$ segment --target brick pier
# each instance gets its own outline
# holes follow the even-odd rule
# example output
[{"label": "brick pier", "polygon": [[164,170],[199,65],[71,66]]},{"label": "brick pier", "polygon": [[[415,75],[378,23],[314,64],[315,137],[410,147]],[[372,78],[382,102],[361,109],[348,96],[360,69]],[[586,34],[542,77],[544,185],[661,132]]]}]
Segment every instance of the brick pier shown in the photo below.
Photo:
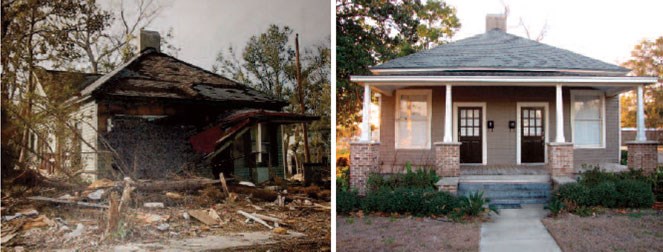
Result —
[{"label": "brick pier", "polygon": [[574,172],[574,162],[573,143],[548,143],[548,161],[547,168],[550,173],[551,177],[568,177],[573,176]]},{"label": "brick pier", "polygon": [[365,142],[355,142],[350,144],[350,176],[349,183],[351,187],[357,189],[360,195],[366,195],[366,187],[368,176],[372,173],[379,172],[379,143]]},{"label": "brick pier", "polygon": [[650,174],[656,171],[657,165],[657,149],[658,141],[634,141],[632,142],[628,142],[626,143],[628,150],[627,164],[629,169],[642,169],[645,174]]}]

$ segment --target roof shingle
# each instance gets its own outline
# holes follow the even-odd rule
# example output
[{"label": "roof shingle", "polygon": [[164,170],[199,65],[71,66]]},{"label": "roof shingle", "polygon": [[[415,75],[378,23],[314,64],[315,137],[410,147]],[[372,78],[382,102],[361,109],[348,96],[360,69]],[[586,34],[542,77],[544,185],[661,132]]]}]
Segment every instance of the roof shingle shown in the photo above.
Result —
[{"label": "roof shingle", "polygon": [[619,66],[607,63],[563,49],[551,46],[494,29],[482,34],[435,47],[431,49],[395,59],[373,67],[372,70],[401,69],[417,69],[480,70],[484,69],[493,71],[502,69],[510,71],[526,70],[567,71],[596,71],[617,73],[621,75],[625,75],[630,70]]}]

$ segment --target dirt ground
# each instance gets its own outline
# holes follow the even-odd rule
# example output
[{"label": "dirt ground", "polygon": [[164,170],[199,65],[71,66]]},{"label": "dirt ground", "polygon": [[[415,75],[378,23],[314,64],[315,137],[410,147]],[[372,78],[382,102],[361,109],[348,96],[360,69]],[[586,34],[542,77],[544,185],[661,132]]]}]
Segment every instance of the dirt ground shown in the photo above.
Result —
[{"label": "dirt ground", "polygon": [[663,246],[663,212],[657,212],[649,210],[643,210],[634,212],[623,212],[621,213],[614,211],[599,215],[595,217],[581,217],[574,215],[566,214],[557,218],[545,218],[542,221],[563,251],[660,251]]},{"label": "dirt ground", "polygon": [[[224,241],[230,238],[241,241],[235,247],[206,245],[205,249],[214,251],[226,249],[251,251],[260,250],[283,251],[325,251],[331,249],[331,231],[330,203],[328,199],[310,198],[308,194],[294,193],[303,188],[289,188],[289,196],[300,200],[287,200],[284,208],[272,202],[263,201],[246,194],[237,194],[236,200],[230,201],[224,198],[218,185],[191,192],[177,192],[182,198],[174,199],[165,196],[166,192],[144,193],[134,193],[129,209],[123,214],[124,218],[117,232],[106,234],[105,231],[108,220],[108,209],[94,208],[27,200],[26,196],[37,195],[56,198],[66,192],[51,189],[29,190],[20,196],[13,196],[3,190],[2,207],[2,251],[48,251],[60,249],[74,249],[78,251],[113,251],[119,246],[137,244],[146,246],[133,246],[149,251],[149,244],[158,244],[158,250],[172,249],[179,250],[177,246],[197,239],[202,241],[206,239]],[[286,230],[286,234],[276,232],[237,213],[238,210],[276,217],[284,222],[280,226]],[[192,210],[201,210],[218,214],[217,224],[207,225],[188,214]],[[8,220],[4,218],[28,210],[36,210],[37,214]],[[146,202],[164,202],[165,208],[147,208],[142,205]],[[83,228],[80,235],[72,235],[81,224]],[[325,195],[327,190],[317,189]],[[100,204],[109,204],[101,199]],[[252,240],[250,236],[261,236]],[[5,242],[9,235],[13,237]],[[30,226],[37,223],[37,227]]]},{"label": "dirt ground", "polygon": [[466,223],[458,223],[428,218],[363,216],[362,218],[345,216],[337,216],[336,247],[338,251],[478,251],[479,247],[481,222],[477,221]]}]

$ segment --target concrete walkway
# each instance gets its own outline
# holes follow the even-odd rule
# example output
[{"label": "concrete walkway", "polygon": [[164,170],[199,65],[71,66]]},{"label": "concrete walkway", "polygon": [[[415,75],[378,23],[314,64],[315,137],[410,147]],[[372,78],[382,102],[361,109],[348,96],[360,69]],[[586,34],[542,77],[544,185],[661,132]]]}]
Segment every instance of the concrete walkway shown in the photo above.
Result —
[{"label": "concrete walkway", "polygon": [[543,210],[543,205],[523,205],[523,209],[501,209],[500,214],[491,216],[493,222],[487,222],[482,224],[481,230],[480,251],[561,251],[561,250],[540,220],[547,215],[547,211]]}]

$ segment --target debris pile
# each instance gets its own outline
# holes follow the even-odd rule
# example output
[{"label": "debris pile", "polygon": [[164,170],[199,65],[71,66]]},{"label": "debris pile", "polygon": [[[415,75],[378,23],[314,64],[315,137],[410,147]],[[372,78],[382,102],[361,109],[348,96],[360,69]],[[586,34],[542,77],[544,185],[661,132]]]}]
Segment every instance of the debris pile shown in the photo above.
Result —
[{"label": "debris pile", "polygon": [[74,190],[46,188],[34,188],[22,194],[2,191],[2,231],[1,238],[3,251],[22,251],[67,249],[96,250],[100,248],[111,249],[129,244],[158,243],[160,248],[168,249],[169,244],[182,243],[188,239],[213,238],[225,239],[229,236],[246,235],[256,232],[267,232],[269,241],[241,249],[261,248],[285,248],[289,250],[330,249],[330,189],[313,186],[292,185],[287,186],[265,185],[252,185],[224,179],[222,175],[220,180],[201,178],[174,179],[157,181],[153,180],[132,180],[128,178],[122,181],[103,179],[95,181],[86,187]]}]

